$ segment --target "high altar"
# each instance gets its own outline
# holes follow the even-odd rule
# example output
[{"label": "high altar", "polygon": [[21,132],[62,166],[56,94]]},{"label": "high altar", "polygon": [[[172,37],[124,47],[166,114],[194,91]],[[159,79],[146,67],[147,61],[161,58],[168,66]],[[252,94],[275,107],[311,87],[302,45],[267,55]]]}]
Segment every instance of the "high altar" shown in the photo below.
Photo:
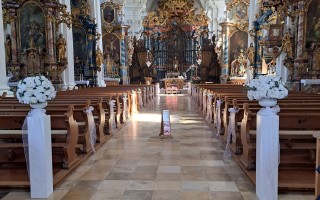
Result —
[{"label": "high altar", "polygon": [[134,41],[135,51],[132,58],[133,62],[130,74],[133,80],[139,80],[143,82],[144,77],[152,77],[156,82],[161,80],[165,81],[165,85],[172,84],[177,84],[181,89],[183,86],[183,80],[174,78],[169,80],[167,75],[171,73],[176,73],[188,80],[194,80],[194,79],[206,81],[216,81],[218,76],[219,66],[214,48],[215,44],[215,36],[209,39],[209,32],[208,25],[209,19],[204,10],[198,10],[194,7],[195,3],[193,0],[164,0],[158,2],[158,8],[154,11],[147,14],[144,18],[142,23],[143,27],[142,38]]}]

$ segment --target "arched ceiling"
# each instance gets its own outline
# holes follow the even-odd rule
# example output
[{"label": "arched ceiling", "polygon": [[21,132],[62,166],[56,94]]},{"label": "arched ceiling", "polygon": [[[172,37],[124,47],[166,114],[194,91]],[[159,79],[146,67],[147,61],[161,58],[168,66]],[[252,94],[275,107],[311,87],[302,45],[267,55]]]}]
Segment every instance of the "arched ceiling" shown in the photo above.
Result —
[{"label": "arched ceiling", "polygon": [[[147,0],[146,5],[146,10],[147,12],[154,11],[158,6],[158,1],[160,0]],[[194,0],[194,4],[196,8],[204,8],[204,6],[201,1],[202,0]]]}]

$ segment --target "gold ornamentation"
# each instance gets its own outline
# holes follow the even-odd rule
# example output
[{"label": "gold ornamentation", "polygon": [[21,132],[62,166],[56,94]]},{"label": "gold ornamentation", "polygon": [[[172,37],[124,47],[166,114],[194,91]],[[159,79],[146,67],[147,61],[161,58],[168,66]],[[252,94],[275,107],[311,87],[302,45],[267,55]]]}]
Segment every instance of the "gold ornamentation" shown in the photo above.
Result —
[{"label": "gold ornamentation", "polygon": [[84,15],[90,16],[91,14],[91,9],[89,3],[87,1],[83,1],[81,8],[81,13]]},{"label": "gold ornamentation", "polygon": [[254,56],[255,50],[253,46],[253,42],[252,44],[251,42],[250,47],[248,47],[247,52],[247,56],[249,60],[251,65],[254,63]]},{"label": "gold ornamentation", "polygon": [[159,8],[153,12],[150,12],[144,17],[142,25],[151,29],[155,28],[162,31],[169,30],[169,26],[171,26],[174,24],[178,24],[187,27],[191,26],[196,27],[207,26],[210,20],[208,16],[206,15],[204,10],[202,10],[197,14],[195,13],[194,2],[193,0],[164,0],[159,2]]},{"label": "gold ornamentation", "polygon": [[66,5],[63,5],[61,3],[57,10],[59,14],[58,13],[57,20],[57,24],[56,24],[57,26],[62,23],[65,23],[69,29],[70,27],[71,29],[72,21],[72,17],[70,13],[65,10],[67,9]]},{"label": "gold ornamentation", "polygon": [[4,6],[3,8],[3,23],[5,24],[9,24],[10,22],[10,16],[8,11]]},{"label": "gold ornamentation", "polygon": [[107,33],[111,33],[113,30],[113,25],[112,25],[108,23],[106,23],[104,27],[104,28]]},{"label": "gold ornamentation", "polygon": [[246,31],[248,27],[248,24],[246,23],[236,23],[237,28],[241,31]]},{"label": "gold ornamentation", "polygon": [[96,63],[97,71],[101,72],[99,71],[101,71],[101,66],[103,62],[103,55],[99,47],[98,47],[96,51]]},{"label": "gold ornamentation", "polygon": [[292,37],[290,33],[288,31],[284,36],[282,40],[282,51],[286,52],[287,53],[287,57],[290,58],[294,57],[293,56],[292,43]]}]

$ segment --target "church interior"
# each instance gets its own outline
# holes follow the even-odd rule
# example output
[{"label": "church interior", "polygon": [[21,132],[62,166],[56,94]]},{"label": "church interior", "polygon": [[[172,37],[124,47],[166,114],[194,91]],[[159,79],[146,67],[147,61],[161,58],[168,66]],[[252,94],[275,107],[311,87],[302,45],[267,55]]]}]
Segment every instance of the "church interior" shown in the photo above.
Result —
[{"label": "church interior", "polygon": [[[218,200],[276,200],[303,200],[320,199],[320,0],[0,0],[0,192],[0,199],[7,200],[38,198],[72,200],[120,199],[139,200],[209,199]],[[283,88],[273,94],[276,103],[263,106],[259,97],[263,92],[249,96],[249,90],[256,91],[267,86],[262,84],[250,87],[262,77],[267,77],[273,88]],[[32,133],[38,134],[49,130],[48,143],[43,142],[39,134],[34,151],[41,152],[40,145],[47,147],[44,155],[32,152]],[[42,118],[31,126],[32,111],[41,111],[31,104],[46,103],[41,109]],[[28,89],[31,83],[31,89],[44,95],[51,90],[55,91],[52,97],[42,100],[39,94],[32,96]],[[275,136],[275,141],[268,146],[272,136],[262,138],[263,133]],[[276,181],[269,191],[269,178]],[[49,84],[38,89],[38,85],[45,84],[47,79]],[[42,167],[40,160],[51,166]],[[39,78],[29,84],[30,77]],[[45,193],[39,192],[48,183]],[[24,97],[30,94],[30,103]],[[284,90],[284,97],[279,97]]]}]

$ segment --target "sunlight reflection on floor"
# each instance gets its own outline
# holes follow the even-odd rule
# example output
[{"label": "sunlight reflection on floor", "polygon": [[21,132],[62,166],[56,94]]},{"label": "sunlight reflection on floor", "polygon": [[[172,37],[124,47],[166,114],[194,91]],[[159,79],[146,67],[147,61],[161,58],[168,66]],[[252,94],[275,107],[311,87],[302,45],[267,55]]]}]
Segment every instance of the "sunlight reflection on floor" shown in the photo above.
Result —
[{"label": "sunlight reflection on floor", "polygon": [[140,114],[136,114],[132,117],[133,121],[144,122],[161,122],[161,114],[153,114],[144,113]]}]

